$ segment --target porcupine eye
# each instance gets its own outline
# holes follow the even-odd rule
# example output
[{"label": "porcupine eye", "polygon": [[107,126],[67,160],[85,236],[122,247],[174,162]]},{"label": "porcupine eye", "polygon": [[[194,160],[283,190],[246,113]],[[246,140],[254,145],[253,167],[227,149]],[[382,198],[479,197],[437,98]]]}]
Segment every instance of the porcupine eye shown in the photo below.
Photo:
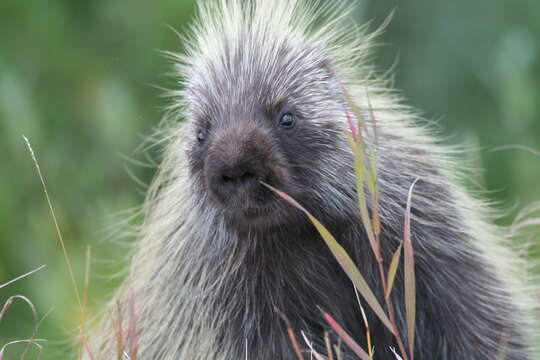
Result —
[{"label": "porcupine eye", "polygon": [[197,133],[197,139],[199,143],[203,143],[206,137],[206,133],[205,135],[204,131],[200,130]]},{"label": "porcupine eye", "polygon": [[289,113],[286,113],[282,115],[279,122],[280,127],[287,129],[293,128],[296,122],[296,118],[293,114]]}]

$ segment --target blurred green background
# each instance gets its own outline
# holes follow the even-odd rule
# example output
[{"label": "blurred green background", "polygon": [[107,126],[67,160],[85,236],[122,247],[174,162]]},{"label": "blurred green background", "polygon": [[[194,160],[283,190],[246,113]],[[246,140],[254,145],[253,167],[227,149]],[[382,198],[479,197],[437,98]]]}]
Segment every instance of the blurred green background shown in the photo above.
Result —
[{"label": "blurred green background", "polygon": [[[142,158],[134,150],[159,122],[167,103],[156,86],[175,87],[175,80],[165,74],[171,70],[169,62],[157,50],[182,51],[182,45],[168,25],[183,33],[194,12],[193,1],[175,0],[131,0],[0,0],[0,284],[43,264],[48,267],[31,277],[0,289],[0,305],[11,295],[23,294],[32,300],[41,316],[51,311],[41,325],[38,337],[48,339],[42,359],[68,359],[69,334],[74,333],[79,320],[76,301],[48,207],[32,161],[22,139],[23,134],[30,138],[44,172],[79,285],[83,282],[86,247],[91,244],[93,255],[89,300],[95,309],[119,281],[110,274],[117,273],[127,248],[106,241],[110,234],[109,228],[128,216],[125,212],[141,203],[144,189],[132,178],[148,183],[154,170],[131,163],[126,157]],[[467,155],[485,169],[476,177],[488,190],[486,195],[510,214],[498,220],[503,224],[510,222],[516,209],[540,199],[540,158],[525,150],[510,149],[495,151],[502,146],[519,145],[540,151],[540,2],[536,0],[494,1],[490,0],[382,1],[364,0],[355,15],[361,24],[373,18],[373,29],[396,7],[395,16],[375,49],[377,65],[384,71],[395,65],[395,83],[411,104],[421,110],[427,118],[435,119],[451,144],[463,143],[480,149]],[[31,311],[22,303],[15,303],[0,321],[0,346],[10,340],[30,337],[33,328]],[[7,359],[18,358],[22,345],[9,349]]]}]

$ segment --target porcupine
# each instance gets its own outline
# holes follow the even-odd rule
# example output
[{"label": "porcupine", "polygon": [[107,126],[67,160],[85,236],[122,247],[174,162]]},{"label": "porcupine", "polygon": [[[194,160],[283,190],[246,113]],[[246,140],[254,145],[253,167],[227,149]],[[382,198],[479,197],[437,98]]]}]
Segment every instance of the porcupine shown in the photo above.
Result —
[{"label": "porcupine", "polygon": [[[146,200],[141,235],[128,278],[112,303],[136,303],[139,359],[228,360],[246,358],[263,360],[296,359],[286,326],[276,312],[281,312],[297,335],[303,331],[318,352],[325,355],[324,333],[330,331],[333,343],[338,341],[321,314],[321,309],[329,313],[362,347],[367,348],[364,324],[353,285],[306,216],[263,185],[262,181],[289,194],[325,224],[351,257],[380,300],[384,304],[377,264],[360,220],[352,153],[345,135],[349,128],[347,116],[355,117],[348,103],[346,91],[357,105],[371,128],[374,122],[378,130],[375,155],[377,159],[382,255],[386,267],[403,238],[403,224],[408,190],[416,178],[412,204],[412,242],[415,249],[417,300],[415,351],[416,359],[494,359],[504,345],[507,360],[530,359],[528,318],[512,254],[503,244],[502,231],[490,224],[489,209],[465,191],[459,180],[460,166],[449,158],[447,149],[439,144],[429,127],[417,125],[421,121],[367,62],[374,35],[354,28],[347,15],[352,5],[344,0],[330,3],[306,0],[199,1],[199,16],[185,40],[185,54],[171,54],[182,88],[171,92],[173,103],[167,124],[161,132],[165,138],[164,157]],[[393,335],[364,303],[376,359],[396,359],[390,348],[398,348]],[[407,340],[402,271],[398,272],[391,298],[399,331]],[[113,329],[107,321],[98,341],[98,359],[114,357]],[[342,346],[343,360],[356,358],[347,346]]]}]

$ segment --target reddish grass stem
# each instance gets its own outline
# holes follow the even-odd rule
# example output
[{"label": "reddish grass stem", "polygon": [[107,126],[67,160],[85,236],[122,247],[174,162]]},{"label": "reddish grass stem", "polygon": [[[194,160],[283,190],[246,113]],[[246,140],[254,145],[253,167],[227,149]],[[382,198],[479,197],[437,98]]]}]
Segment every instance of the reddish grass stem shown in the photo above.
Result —
[{"label": "reddish grass stem", "polygon": [[295,352],[296,357],[300,360],[304,360],[301,349],[293,330],[289,320],[288,319],[283,312],[276,308],[275,310],[276,312],[282,319],[285,323],[287,327],[287,334],[293,346],[293,348]]}]

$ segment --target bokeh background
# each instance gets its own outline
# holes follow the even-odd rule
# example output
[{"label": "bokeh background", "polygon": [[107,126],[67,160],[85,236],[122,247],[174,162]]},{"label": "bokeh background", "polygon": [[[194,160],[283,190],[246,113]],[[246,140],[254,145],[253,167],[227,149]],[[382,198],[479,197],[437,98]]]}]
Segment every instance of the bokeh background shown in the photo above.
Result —
[{"label": "bokeh background", "polygon": [[[174,79],[166,75],[172,68],[158,50],[182,51],[182,45],[170,27],[183,33],[194,13],[194,2],[186,0],[0,0],[0,284],[43,264],[48,264],[45,269],[24,280],[0,289],[0,305],[11,295],[22,294],[32,300],[40,316],[50,312],[41,325],[38,337],[48,339],[42,359],[69,359],[69,339],[80,321],[73,289],[39,180],[21,135],[29,137],[40,161],[74,268],[77,283],[82,288],[87,246],[92,248],[90,303],[95,310],[118,283],[119,278],[110,275],[119,272],[126,248],[110,241],[111,227],[128,217],[129,211],[141,203],[145,184],[151,179],[154,169],[140,165],[130,159],[146,160],[136,148],[159,122],[166,104],[159,87],[175,87]],[[394,17],[375,49],[374,60],[382,72],[395,66],[395,85],[427,118],[435,120],[450,144],[464,143],[477,150],[464,155],[485,170],[474,172],[475,181],[483,184],[487,195],[505,214],[497,222],[508,225],[518,209],[540,198],[540,156],[531,153],[540,149],[540,2],[536,0],[493,1],[489,0],[374,1],[362,0],[355,16],[361,24],[371,19],[373,29],[395,9]],[[33,327],[32,312],[22,302],[14,304],[0,321],[0,346],[10,340],[30,337]],[[6,359],[17,359],[23,345],[9,349]],[[509,144],[523,146],[529,149],[508,148]]]}]

